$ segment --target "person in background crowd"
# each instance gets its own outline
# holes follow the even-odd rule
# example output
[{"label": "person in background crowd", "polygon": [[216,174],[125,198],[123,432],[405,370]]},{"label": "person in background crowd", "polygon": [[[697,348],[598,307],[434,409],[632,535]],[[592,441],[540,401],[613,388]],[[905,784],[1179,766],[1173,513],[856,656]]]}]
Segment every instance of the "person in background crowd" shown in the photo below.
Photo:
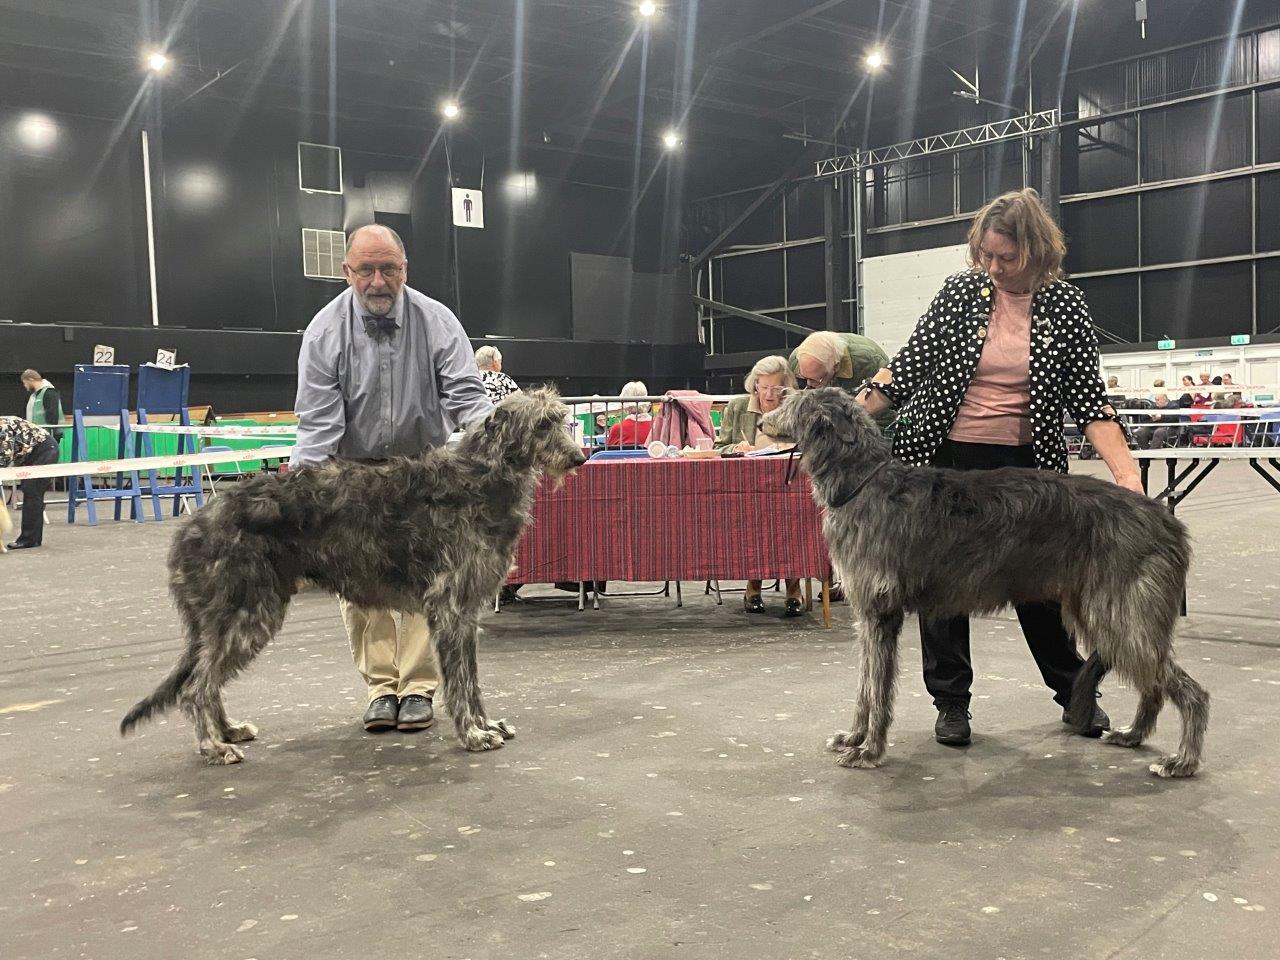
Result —
[{"label": "person in background crowd", "polygon": [[1188,375],[1183,375],[1181,379],[1181,386],[1184,391],[1179,398],[1179,407],[1188,408],[1194,405],[1194,397],[1192,391],[1195,385],[1194,377]]},{"label": "person in background crowd", "polygon": [[[651,405],[648,401],[624,404],[623,409],[624,417],[609,430],[606,443],[607,447],[640,447],[647,443],[652,427]],[[631,381],[622,387],[620,394],[623,398],[648,396],[648,390],[642,381]]]},{"label": "person in background crowd", "polygon": [[[1176,441],[1181,430],[1181,418],[1164,414],[1159,411],[1177,409],[1177,405],[1170,400],[1165,391],[1157,390],[1152,400],[1153,408],[1149,416],[1137,418],[1145,419],[1148,425],[1140,427],[1135,431],[1135,441],[1140,449],[1155,449],[1173,445]],[[1162,386],[1164,381],[1157,381],[1157,386]]]},{"label": "person in background crowd", "polygon": [[64,415],[59,393],[56,388],[35,369],[25,369],[19,377],[23,386],[29,393],[25,419],[30,423],[41,426],[62,424]]},{"label": "person in background crowd", "polygon": [[1116,403],[1123,403],[1127,398],[1120,388],[1118,377],[1114,375],[1107,377],[1106,387],[1106,391],[1109,397]]},{"label": "person in background crowd", "polygon": [[[494,410],[480,379],[470,344],[459,321],[448,308],[407,285],[408,264],[404,244],[395,231],[381,224],[357,228],[349,237],[342,269],[349,286],[310,320],[302,339],[295,410],[298,416],[297,439],[290,462],[291,469],[305,469],[335,457],[375,464],[397,456],[413,456],[446,442],[452,425],[463,430]],[[339,600],[356,667],[365,679],[370,700],[362,721],[366,730],[421,730],[434,722],[433,695],[439,679],[424,617],[404,614],[398,631],[392,611],[367,609]]]},{"label": "person in background crowd", "polygon": [[1214,385],[1209,373],[1202,371],[1199,375],[1199,391],[1193,395],[1193,405],[1206,405],[1211,403],[1214,398],[1211,390],[1207,389]]},{"label": "person in background crowd", "polygon": [[[790,445],[789,439],[770,437],[758,430],[761,417],[779,406],[787,389],[795,387],[796,382],[786,359],[780,356],[769,356],[757,361],[745,379],[746,395],[734,398],[725,409],[722,419],[719,441],[715,449],[723,453],[732,452],[742,453],[772,445]],[[786,581],[786,598],[784,604],[784,616],[797,617],[803,613],[799,579],[789,577]],[[764,613],[766,608],[762,598],[762,580],[748,580],[744,597],[744,608],[750,613]]]},{"label": "person in background crowd", "polygon": [[482,384],[491,402],[496,404],[505,397],[520,390],[518,384],[502,371],[503,361],[501,352],[495,346],[485,345],[476,350],[475,357]]},{"label": "person in background crowd", "polygon": [[[21,418],[6,415],[0,418],[0,467],[35,466],[57,463],[59,454],[58,445],[48,430]],[[42,546],[44,497],[51,483],[50,478],[35,478],[21,481],[20,487],[23,497],[20,536],[6,546],[13,551]]]}]

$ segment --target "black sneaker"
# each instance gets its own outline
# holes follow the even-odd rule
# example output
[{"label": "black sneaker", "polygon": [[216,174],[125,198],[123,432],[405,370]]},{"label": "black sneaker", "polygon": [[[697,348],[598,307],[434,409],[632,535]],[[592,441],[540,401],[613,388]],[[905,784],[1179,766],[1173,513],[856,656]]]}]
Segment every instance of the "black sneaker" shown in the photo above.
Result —
[{"label": "black sneaker", "polygon": [[[1105,730],[1110,729],[1110,719],[1100,705],[1095,704],[1091,723],[1089,729],[1080,735],[1091,738],[1100,738]],[[1062,719],[1064,724],[1069,724],[1068,710],[1064,709]]]},{"label": "black sneaker", "polygon": [[935,725],[935,738],[939,744],[960,746],[969,744],[971,740],[970,716],[965,701],[947,701],[937,705],[939,715]]}]

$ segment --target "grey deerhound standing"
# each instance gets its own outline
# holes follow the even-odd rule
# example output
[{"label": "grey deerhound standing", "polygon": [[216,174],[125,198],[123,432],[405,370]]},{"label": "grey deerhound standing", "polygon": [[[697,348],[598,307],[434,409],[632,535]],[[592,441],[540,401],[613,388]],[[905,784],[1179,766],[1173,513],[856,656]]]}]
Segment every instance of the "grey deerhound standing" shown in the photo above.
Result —
[{"label": "grey deerhound standing", "polygon": [[830,388],[793,394],[760,425],[768,435],[796,437],[818,503],[825,508],[824,535],[852,606],[862,643],[860,683],[851,731],[838,733],[827,743],[843,766],[872,768],[881,764],[892,715],[899,633],[907,610],[935,618],[992,612],[1011,602],[1059,601],[1066,627],[1091,655],[1073,687],[1069,718],[1079,733],[1088,727],[1099,681],[1109,668],[1136,686],[1141,698],[1133,726],[1104,734],[1106,742],[1137,747],[1152,731],[1166,695],[1179,708],[1183,727],[1179,752],[1149,766],[1159,777],[1189,777],[1197,770],[1208,717],[1208,694],[1173,659],[1172,636],[1191,554],[1184,526],[1157,503],[1100,479],[1013,468],[977,472],[911,467],[896,461],[871,418],[842,390]]},{"label": "grey deerhound standing", "polygon": [[423,613],[428,621],[441,673],[444,696],[462,746],[473,751],[498,748],[515,733],[504,721],[488,719],[477,682],[476,643],[480,605],[491,601],[507,574],[541,474],[558,481],[585,461],[564,424],[569,411],[550,388],[509,395],[456,445],[381,465],[333,463],[284,475],[252,478],[196,514],[175,538],[169,555],[170,589],[185,625],[186,647],[177,665],[151,695],[133,707],[121,722],[121,731],[178,702],[194,721],[200,753],[212,764],[237,763],[245,756],[234,744],[255,739],[255,726],[227,719],[220,691],[279,632],[290,600],[304,579],[363,607]]}]

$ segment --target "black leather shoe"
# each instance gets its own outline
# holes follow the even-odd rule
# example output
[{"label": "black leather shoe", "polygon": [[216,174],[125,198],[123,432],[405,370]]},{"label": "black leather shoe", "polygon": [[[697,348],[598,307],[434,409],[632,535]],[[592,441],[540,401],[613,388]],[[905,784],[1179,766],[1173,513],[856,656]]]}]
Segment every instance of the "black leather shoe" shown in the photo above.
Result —
[{"label": "black leather shoe", "polygon": [[16,550],[32,548],[35,548],[41,545],[19,539],[6,545],[6,548],[10,550]]},{"label": "black leather shoe", "polygon": [[803,602],[798,598],[786,598],[784,608],[784,617],[800,617],[803,613]]},{"label": "black leather shoe", "polygon": [[398,700],[395,695],[385,695],[377,698],[370,703],[363,717],[364,728],[368,731],[381,731],[393,729],[397,726]]},{"label": "black leather shoe", "polygon": [[[1099,705],[1095,705],[1091,724],[1088,730],[1080,735],[1091,738],[1100,738],[1103,732],[1111,728],[1110,721],[1108,716]],[[1068,711],[1064,708],[1062,719],[1064,724],[1069,724]]]},{"label": "black leather shoe", "polygon": [[406,732],[424,729],[430,726],[434,721],[434,714],[432,698],[428,696],[418,695],[408,695],[399,702],[398,718],[396,724],[397,730]]},{"label": "black leather shoe", "polygon": [[753,613],[764,613],[766,609],[761,594],[743,596],[743,605],[746,612]]},{"label": "black leather shoe", "polygon": [[935,726],[935,738],[940,744],[961,746],[971,743],[970,715],[965,703],[961,701],[948,701],[937,706],[939,713]]}]

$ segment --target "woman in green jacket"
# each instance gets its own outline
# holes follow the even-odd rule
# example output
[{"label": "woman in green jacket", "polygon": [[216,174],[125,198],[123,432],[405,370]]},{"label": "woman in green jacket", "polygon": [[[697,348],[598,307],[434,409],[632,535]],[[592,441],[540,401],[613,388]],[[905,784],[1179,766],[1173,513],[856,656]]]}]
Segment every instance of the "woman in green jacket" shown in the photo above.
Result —
[{"label": "woman in green jacket", "polygon": [[[723,414],[719,442],[715,448],[722,453],[733,452],[743,453],[773,445],[790,446],[791,442],[785,438],[770,437],[759,430],[759,420],[781,403],[785,390],[796,386],[796,381],[785,357],[769,356],[757,362],[745,379],[747,394],[736,398],[729,403]],[[784,615],[790,617],[799,616],[803,610],[799,579],[787,579]],[[744,607],[749,613],[764,613],[765,608],[761,594],[761,580],[749,580],[744,597]]]}]

